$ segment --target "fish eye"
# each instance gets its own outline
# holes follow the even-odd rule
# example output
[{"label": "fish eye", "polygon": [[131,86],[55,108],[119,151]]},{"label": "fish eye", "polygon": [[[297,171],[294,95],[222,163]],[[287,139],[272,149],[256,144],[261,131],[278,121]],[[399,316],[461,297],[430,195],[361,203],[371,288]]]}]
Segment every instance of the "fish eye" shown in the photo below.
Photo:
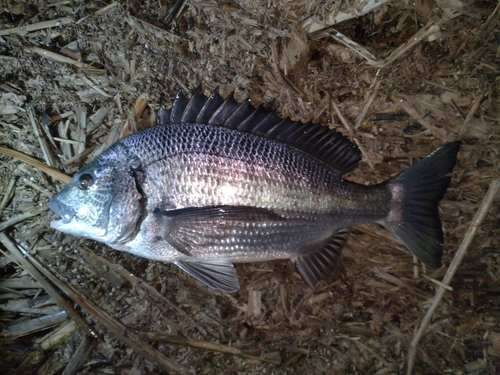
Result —
[{"label": "fish eye", "polygon": [[92,176],[88,173],[85,173],[81,175],[78,180],[78,184],[79,188],[83,190],[87,190],[93,183],[94,181]]}]

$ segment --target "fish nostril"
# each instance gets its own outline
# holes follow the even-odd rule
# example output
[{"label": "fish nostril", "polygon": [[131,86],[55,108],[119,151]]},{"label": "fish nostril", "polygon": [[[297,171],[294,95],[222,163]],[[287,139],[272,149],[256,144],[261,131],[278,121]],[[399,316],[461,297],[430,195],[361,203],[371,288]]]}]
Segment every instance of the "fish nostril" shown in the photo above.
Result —
[{"label": "fish nostril", "polygon": [[75,211],[70,207],[61,202],[56,199],[52,199],[48,204],[48,206],[56,215],[60,216],[63,222],[68,224],[75,215]]}]

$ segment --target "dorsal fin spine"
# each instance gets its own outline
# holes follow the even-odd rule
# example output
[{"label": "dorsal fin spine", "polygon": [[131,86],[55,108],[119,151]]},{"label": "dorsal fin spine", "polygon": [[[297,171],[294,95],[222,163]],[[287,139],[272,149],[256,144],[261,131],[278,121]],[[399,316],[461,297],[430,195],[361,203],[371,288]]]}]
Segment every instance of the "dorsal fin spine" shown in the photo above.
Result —
[{"label": "dorsal fin spine", "polygon": [[[229,96],[224,100],[220,107],[217,110],[216,109],[207,124],[222,125],[224,124],[217,120],[220,118],[224,118],[224,111],[231,110],[231,106],[236,108],[239,105],[234,98],[234,92],[231,92]],[[232,114],[235,111],[233,110],[229,112]]]},{"label": "dorsal fin spine", "polygon": [[210,123],[210,117],[212,116],[212,112],[221,106],[224,101],[224,99],[220,96],[218,86],[210,95],[207,100],[196,120],[198,122],[202,123],[207,122],[205,123]]},{"label": "dorsal fin spine", "polygon": [[195,122],[198,115],[203,107],[206,103],[208,98],[203,94],[202,86],[200,84],[192,96],[187,103],[182,114],[180,122]]},{"label": "dorsal fin spine", "polygon": [[341,175],[347,173],[356,167],[361,157],[361,153],[355,144],[338,132],[311,122],[305,123],[278,116],[275,111],[269,111],[262,105],[254,107],[248,99],[239,104],[234,98],[234,92],[224,99],[220,95],[217,88],[207,97],[203,93],[202,87],[199,86],[191,98],[187,99],[180,89],[176,94],[170,110],[164,110],[159,118],[163,123],[169,117],[170,123],[184,122],[189,123],[203,123],[209,125],[216,125],[285,143],[291,145],[328,165]]},{"label": "dorsal fin spine", "polygon": [[181,90],[178,90],[178,91],[173,102],[172,107],[170,114],[170,119],[172,123],[180,121],[186,105],[188,102],[187,98],[186,98]]}]

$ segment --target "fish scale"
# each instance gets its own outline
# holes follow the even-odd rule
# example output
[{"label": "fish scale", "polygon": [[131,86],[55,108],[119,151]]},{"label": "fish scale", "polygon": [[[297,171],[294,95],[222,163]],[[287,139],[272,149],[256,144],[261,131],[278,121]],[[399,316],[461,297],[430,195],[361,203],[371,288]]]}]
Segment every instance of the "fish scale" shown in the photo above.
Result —
[{"label": "fish scale", "polygon": [[71,181],[48,205],[61,218],[50,225],[63,232],[100,241],[115,249],[153,260],[171,262],[209,287],[228,292],[239,290],[239,283],[233,263],[289,259],[307,284],[314,290],[319,281],[327,279],[336,266],[352,225],[375,221],[386,227],[415,255],[429,266],[440,266],[443,247],[443,234],[437,206],[448,186],[459,148],[459,142],[446,144],[408,169],[378,185],[366,186],[347,181],[341,177],[356,167],[361,157],[359,150],[351,141],[337,132],[316,124],[296,122],[260,107],[254,108],[248,100],[239,105],[232,95],[224,99],[215,91],[207,98],[199,88],[189,100],[178,92],[170,109],[161,109],[158,116],[161,124],[121,139],[76,173]]},{"label": "fish scale", "polygon": [[[137,134],[137,136],[124,139],[124,143],[130,150],[146,150],[136,153],[143,161],[145,169],[152,168],[147,174],[153,178],[148,183],[150,191],[173,191],[170,198],[173,202],[163,201],[170,209],[183,208],[187,206],[210,205],[241,205],[260,206],[268,208],[301,209],[311,212],[333,213],[335,209],[363,211],[369,206],[380,207],[380,203],[387,203],[389,192],[384,196],[367,195],[366,199],[359,199],[363,194],[363,186],[351,184],[320,162],[284,144],[270,142],[263,138],[233,131],[219,127],[208,127],[202,124],[173,124],[166,126],[158,126]],[[213,171],[212,176],[218,181],[217,186],[233,185],[236,193],[224,197],[222,201],[221,194],[215,189],[208,194],[198,195],[194,192],[179,191],[179,188],[190,188],[203,184],[201,177],[209,171]],[[241,177],[252,178],[255,185],[274,187],[273,197],[280,200],[280,206],[267,207],[262,196],[250,194],[246,190],[249,182],[242,184]],[[241,196],[248,196],[251,201],[243,201]],[[176,178],[175,174],[182,174],[183,179]],[[307,197],[314,204],[308,205]],[[190,176],[196,176],[193,180],[188,180]],[[388,214],[385,209],[380,215]],[[185,157],[174,158],[177,154]],[[268,176],[263,173],[264,169]]]}]

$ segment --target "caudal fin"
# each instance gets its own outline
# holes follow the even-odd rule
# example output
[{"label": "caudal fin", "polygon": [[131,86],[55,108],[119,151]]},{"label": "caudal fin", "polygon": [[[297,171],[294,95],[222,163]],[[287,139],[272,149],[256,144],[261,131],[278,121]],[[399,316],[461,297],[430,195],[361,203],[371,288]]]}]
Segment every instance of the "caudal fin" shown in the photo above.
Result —
[{"label": "caudal fin", "polygon": [[438,205],[449,185],[451,177],[449,175],[452,171],[456,163],[460,142],[456,141],[444,145],[414,165],[395,176],[386,182],[392,194],[391,210],[387,218],[382,224],[390,231],[421,261],[433,267],[440,267],[443,248],[443,235],[442,226],[438,212]]}]

